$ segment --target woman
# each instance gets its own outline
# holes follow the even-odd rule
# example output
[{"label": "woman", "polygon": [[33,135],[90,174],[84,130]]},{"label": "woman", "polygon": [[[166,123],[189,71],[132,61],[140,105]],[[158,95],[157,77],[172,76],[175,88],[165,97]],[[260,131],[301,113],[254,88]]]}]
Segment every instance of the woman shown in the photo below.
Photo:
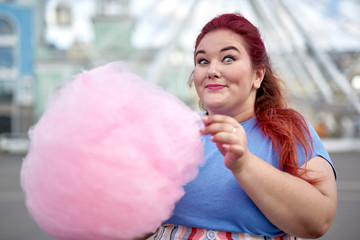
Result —
[{"label": "woman", "polygon": [[198,177],[185,187],[186,194],[177,204],[172,217],[158,230],[154,239],[288,239],[292,236],[299,238],[318,238],[328,230],[336,212],[337,193],[335,179],[335,172],[329,156],[315,131],[299,113],[287,107],[282,93],[280,79],[273,73],[264,44],[256,27],[239,14],[224,14],[215,18],[205,25],[196,41],[194,54],[195,66],[193,73],[193,81],[202,106],[207,111],[203,118],[204,128],[200,130],[205,139],[205,148],[206,162],[200,169]]}]

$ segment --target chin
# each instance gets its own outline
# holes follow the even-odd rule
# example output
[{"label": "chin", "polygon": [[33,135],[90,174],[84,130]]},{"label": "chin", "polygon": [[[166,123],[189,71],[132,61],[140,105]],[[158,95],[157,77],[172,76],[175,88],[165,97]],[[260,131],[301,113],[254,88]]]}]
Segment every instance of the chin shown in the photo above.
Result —
[{"label": "chin", "polygon": [[206,109],[210,112],[218,114],[225,114],[226,110],[225,111],[224,105],[220,104],[215,105],[215,104],[211,105],[204,105]]}]

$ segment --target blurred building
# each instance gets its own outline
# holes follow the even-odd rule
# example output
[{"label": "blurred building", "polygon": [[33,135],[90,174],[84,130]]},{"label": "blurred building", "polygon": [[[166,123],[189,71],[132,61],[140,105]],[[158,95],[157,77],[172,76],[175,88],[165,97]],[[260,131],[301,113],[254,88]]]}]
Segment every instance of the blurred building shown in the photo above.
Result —
[{"label": "blurred building", "polygon": [[193,89],[189,90],[187,85],[193,66],[192,50],[195,39],[203,24],[219,13],[239,11],[258,26],[263,36],[275,68],[287,83],[292,101],[313,124],[322,137],[360,137],[360,20],[359,16],[360,4],[358,0],[303,0],[224,0],[220,1],[198,0],[147,0],[24,0],[0,1],[0,132],[26,132],[28,127],[37,121],[46,107],[53,92],[70,80],[79,72],[113,61],[125,61],[129,68],[146,79],[160,85],[195,109],[198,103]]},{"label": "blurred building", "polygon": [[32,88],[34,80],[33,55],[34,46],[33,29],[33,12],[30,6],[19,5],[9,2],[0,4],[0,132],[25,132],[33,122],[33,90]]},{"label": "blurred building", "polygon": [[[39,34],[35,52],[35,60],[34,67],[36,83],[34,87],[34,121],[37,121],[45,109],[53,92],[67,82],[73,79],[74,75],[82,71],[113,61],[125,61],[128,68],[146,79],[162,86],[185,102],[196,105],[189,98],[193,95],[189,91],[186,83],[191,73],[192,61],[191,56],[186,67],[179,67],[179,61],[183,61],[183,49],[179,48],[180,53],[168,51],[173,60],[168,61],[168,56],[159,57],[159,53],[162,46],[156,47],[149,46],[141,49],[134,44],[133,35],[136,25],[140,21],[137,17],[131,14],[130,6],[131,0],[82,0],[78,1],[60,0],[41,0],[42,4],[37,1],[36,7],[39,14],[37,27]],[[169,62],[170,66],[164,69],[163,63]],[[80,7],[83,14],[79,16]]]},{"label": "blurred building", "polygon": [[35,91],[36,95],[34,106],[35,110],[34,113],[35,121],[39,118],[45,109],[53,92],[67,82],[73,79],[75,75],[83,71],[104,64],[108,62],[122,59],[126,60],[133,51],[131,43],[131,32],[134,26],[134,20],[126,10],[126,6],[129,1],[87,0],[78,1],[56,0],[51,0],[47,1],[43,1],[42,17],[45,24],[41,28],[42,35],[39,37],[42,39],[37,47],[36,61],[35,65],[36,79]]}]

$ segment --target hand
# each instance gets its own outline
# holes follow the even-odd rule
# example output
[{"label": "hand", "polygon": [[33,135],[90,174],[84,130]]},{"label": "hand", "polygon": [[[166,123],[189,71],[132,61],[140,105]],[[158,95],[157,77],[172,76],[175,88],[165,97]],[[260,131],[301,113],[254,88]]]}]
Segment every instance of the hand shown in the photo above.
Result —
[{"label": "hand", "polygon": [[202,119],[204,123],[205,127],[199,131],[204,135],[211,134],[210,140],[216,143],[218,149],[224,156],[224,162],[227,168],[234,172],[235,171],[241,171],[249,158],[250,153],[247,147],[247,139],[245,131],[241,125],[233,118],[228,116],[222,115],[213,115],[209,116],[204,116]]}]

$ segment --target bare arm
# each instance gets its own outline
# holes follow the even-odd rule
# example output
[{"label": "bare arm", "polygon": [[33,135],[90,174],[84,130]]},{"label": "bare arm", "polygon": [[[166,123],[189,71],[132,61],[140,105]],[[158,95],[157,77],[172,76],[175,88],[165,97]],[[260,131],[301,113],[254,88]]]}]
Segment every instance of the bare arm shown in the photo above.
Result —
[{"label": "bare arm", "polygon": [[335,215],[337,200],[337,194],[335,180],[333,171],[329,163],[321,157],[315,157],[309,161],[307,167],[308,171],[308,175],[316,175],[321,177],[321,181],[313,185],[304,180],[281,171],[269,164],[253,155],[252,155],[248,165],[240,171],[234,172],[233,173],[238,182],[262,212],[272,223],[285,232],[292,235],[305,238],[317,238],[323,235],[327,231],[331,224]]},{"label": "bare arm", "polygon": [[[289,174],[278,169],[251,153],[247,148],[246,136],[243,127],[234,119],[226,116],[214,115],[209,117],[205,122],[206,127],[202,131],[203,134],[212,134],[212,139],[217,145],[219,149],[225,157],[225,165],[230,169],[237,180],[244,190],[261,211],[273,224],[287,233],[298,237],[309,238],[317,238],[324,234],[328,229],[335,215],[337,200],[337,193],[334,175],[332,168],[326,160],[320,157],[315,157],[307,162],[307,178],[317,177],[321,180],[315,184],[311,184],[304,180]],[[238,130],[233,133],[234,126]]]}]

